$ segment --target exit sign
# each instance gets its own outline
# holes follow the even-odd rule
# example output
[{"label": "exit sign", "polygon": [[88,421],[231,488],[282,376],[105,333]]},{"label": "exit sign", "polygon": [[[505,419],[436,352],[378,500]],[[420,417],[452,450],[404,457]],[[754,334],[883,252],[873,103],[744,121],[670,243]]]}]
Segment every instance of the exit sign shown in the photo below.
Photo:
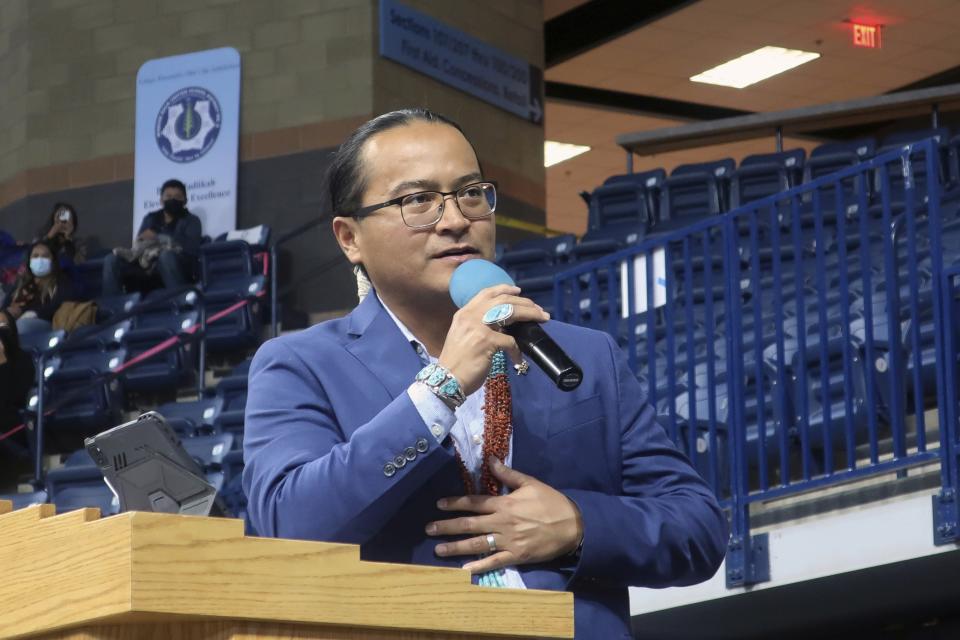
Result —
[{"label": "exit sign", "polygon": [[853,23],[853,45],[868,48],[881,48],[881,25],[870,25]]}]

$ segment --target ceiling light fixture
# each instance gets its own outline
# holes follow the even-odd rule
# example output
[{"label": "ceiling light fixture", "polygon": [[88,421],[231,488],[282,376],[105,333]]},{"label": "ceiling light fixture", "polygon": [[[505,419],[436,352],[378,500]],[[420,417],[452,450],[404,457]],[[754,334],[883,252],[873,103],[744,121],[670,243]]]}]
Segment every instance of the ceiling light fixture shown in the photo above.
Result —
[{"label": "ceiling light fixture", "polygon": [[690,81],[731,87],[741,89],[821,57],[819,53],[788,49],[772,46],[766,46],[691,77]]},{"label": "ceiling light fixture", "polygon": [[589,146],[557,142],[548,140],[544,142],[544,167],[549,167],[570,159],[591,150]]}]

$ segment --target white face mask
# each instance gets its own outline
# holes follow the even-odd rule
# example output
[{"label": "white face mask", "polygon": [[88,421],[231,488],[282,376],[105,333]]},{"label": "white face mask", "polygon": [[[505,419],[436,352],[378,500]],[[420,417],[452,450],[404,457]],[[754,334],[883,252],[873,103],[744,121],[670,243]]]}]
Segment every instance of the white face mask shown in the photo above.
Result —
[{"label": "white face mask", "polygon": [[42,257],[35,257],[30,259],[30,268],[35,277],[44,277],[50,274],[52,269],[52,262],[50,258]]}]

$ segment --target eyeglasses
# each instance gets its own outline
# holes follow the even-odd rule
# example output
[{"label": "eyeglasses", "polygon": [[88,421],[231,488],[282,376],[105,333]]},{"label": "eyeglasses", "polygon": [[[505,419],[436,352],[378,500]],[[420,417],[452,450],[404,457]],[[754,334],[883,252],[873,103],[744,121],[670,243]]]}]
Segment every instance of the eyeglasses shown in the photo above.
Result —
[{"label": "eyeglasses", "polygon": [[352,213],[350,217],[359,218],[364,217],[380,209],[390,206],[399,205],[402,219],[406,226],[416,229],[431,227],[439,222],[444,212],[447,197],[454,196],[461,214],[468,219],[476,220],[488,217],[495,212],[497,198],[495,181],[487,181],[469,184],[455,191],[446,192],[424,191],[401,196],[385,202],[361,208]]}]

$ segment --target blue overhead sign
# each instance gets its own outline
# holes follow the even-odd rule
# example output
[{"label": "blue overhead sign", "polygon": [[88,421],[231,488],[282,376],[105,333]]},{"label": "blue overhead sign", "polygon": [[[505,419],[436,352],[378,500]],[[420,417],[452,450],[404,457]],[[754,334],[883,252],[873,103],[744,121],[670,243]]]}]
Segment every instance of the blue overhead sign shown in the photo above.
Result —
[{"label": "blue overhead sign", "polygon": [[543,76],[542,70],[435,19],[391,0],[380,0],[380,55],[385,57],[537,124],[542,123],[543,109],[542,104]]}]

